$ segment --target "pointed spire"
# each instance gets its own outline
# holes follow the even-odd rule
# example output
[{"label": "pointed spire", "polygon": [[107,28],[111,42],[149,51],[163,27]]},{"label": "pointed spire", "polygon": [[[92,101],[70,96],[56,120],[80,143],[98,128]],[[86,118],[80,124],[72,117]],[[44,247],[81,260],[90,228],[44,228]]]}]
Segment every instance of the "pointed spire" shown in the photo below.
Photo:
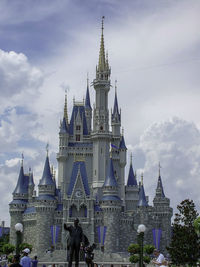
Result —
[{"label": "pointed spire", "polygon": [[148,206],[147,200],[146,199],[145,192],[143,184],[143,174],[142,172],[141,178],[141,182],[139,190],[139,196],[138,205],[139,207],[144,206]]},{"label": "pointed spire", "polygon": [[89,82],[88,73],[87,76],[87,88],[86,92],[85,105],[86,108],[92,109],[91,106],[90,102],[89,87]]},{"label": "pointed spire", "polygon": [[53,181],[51,172],[50,167],[48,155],[48,151],[47,149],[47,154],[45,163],[42,177],[40,180],[39,185],[54,185],[54,181]]},{"label": "pointed spire", "polygon": [[133,170],[132,161],[132,152],[131,154],[130,158],[131,156],[130,164],[129,173],[128,177],[127,186],[137,186],[137,181]]},{"label": "pointed spire", "polygon": [[104,71],[105,69],[106,63],[105,56],[104,41],[104,37],[103,33],[104,27],[104,18],[105,18],[103,15],[102,20],[102,24],[101,31],[102,29],[101,35],[101,39],[100,48],[99,57],[98,70],[100,71]]},{"label": "pointed spire", "polygon": [[13,193],[14,194],[24,194],[28,193],[28,183],[26,182],[26,178],[24,174],[23,163],[23,153],[22,155],[22,159],[20,171],[17,184],[15,189]]},{"label": "pointed spire", "polygon": [[114,173],[114,171],[112,157],[110,157],[110,161],[108,166],[107,175],[106,179],[103,186],[105,187],[109,186],[116,187],[118,186],[117,183]]},{"label": "pointed spire", "polygon": [[22,152],[21,157],[21,166],[23,167],[24,156]]},{"label": "pointed spire", "polygon": [[117,91],[117,80],[115,80],[115,93],[114,106],[112,116],[112,120],[115,120],[120,121],[120,115],[118,106]]},{"label": "pointed spire", "polygon": [[163,188],[161,176],[160,171],[161,168],[160,161],[158,167],[159,167],[158,180],[157,184],[156,193],[157,196],[161,195],[162,198],[165,198],[164,189]]},{"label": "pointed spire", "polygon": [[122,127],[122,134],[120,143],[120,147],[118,148],[123,149],[127,149],[125,144],[124,135],[124,130]]},{"label": "pointed spire", "polygon": [[60,132],[58,133],[68,133],[68,129],[66,121],[66,118],[64,117],[63,116],[63,120],[60,127]]},{"label": "pointed spire", "polygon": [[67,126],[68,124],[68,117],[67,104],[67,91],[65,91],[65,98],[64,111],[64,117],[66,121]]},{"label": "pointed spire", "polygon": [[34,182],[33,177],[33,173],[31,171],[31,167],[29,167],[29,186],[34,186],[35,185]]}]

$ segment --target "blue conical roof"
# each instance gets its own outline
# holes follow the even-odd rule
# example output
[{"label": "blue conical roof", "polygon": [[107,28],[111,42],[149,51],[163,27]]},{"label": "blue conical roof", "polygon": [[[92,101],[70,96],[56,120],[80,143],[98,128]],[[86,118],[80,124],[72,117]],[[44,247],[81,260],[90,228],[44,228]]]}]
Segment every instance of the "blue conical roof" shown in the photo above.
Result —
[{"label": "blue conical roof", "polygon": [[60,129],[60,133],[68,133],[68,127],[67,126],[65,117],[63,117],[63,119]]},{"label": "blue conical roof", "polygon": [[20,171],[18,179],[17,185],[13,193],[14,194],[24,194],[28,193],[28,180],[26,176],[24,175],[23,164],[20,169]]},{"label": "blue conical roof", "polygon": [[43,173],[42,178],[40,180],[39,185],[55,185],[54,180],[53,182],[52,175],[50,170],[49,159],[47,155],[46,159]]},{"label": "blue conical roof", "polygon": [[91,106],[90,101],[89,88],[87,85],[86,95],[85,102],[85,107],[91,109],[92,109]]},{"label": "blue conical roof", "polygon": [[105,187],[110,186],[115,187],[119,186],[117,184],[117,182],[115,178],[113,164],[112,158],[110,158],[110,161],[108,167],[107,176],[106,178],[103,186]]},{"label": "blue conical roof", "polygon": [[161,195],[164,199],[165,198],[164,189],[163,188],[161,176],[159,174],[157,186],[157,190],[161,189],[159,190],[161,190]]},{"label": "blue conical roof", "polygon": [[131,161],[129,172],[127,184],[127,186],[137,186],[137,182],[136,178],[134,174],[132,163]]},{"label": "blue conical roof", "polygon": [[127,149],[125,143],[124,136],[122,135],[120,143],[120,147],[118,148],[123,149]]},{"label": "blue conical roof", "polygon": [[146,198],[143,184],[140,185],[139,193],[139,197],[138,206],[148,206],[148,204]]}]

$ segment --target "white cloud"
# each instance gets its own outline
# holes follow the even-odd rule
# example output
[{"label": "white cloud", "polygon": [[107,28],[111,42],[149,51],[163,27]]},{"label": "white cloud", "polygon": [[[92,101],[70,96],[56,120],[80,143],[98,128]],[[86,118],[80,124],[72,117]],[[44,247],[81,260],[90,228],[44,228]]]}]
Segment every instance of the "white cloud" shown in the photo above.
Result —
[{"label": "white cloud", "polygon": [[137,155],[143,154],[145,159],[143,162],[144,178],[146,191],[151,197],[151,201],[154,196],[158,174],[158,163],[161,162],[161,174],[166,195],[166,196],[170,198],[172,207],[176,207],[184,198],[192,198],[199,210],[200,209],[199,200],[200,200],[199,193],[197,189],[200,181],[200,169],[198,168],[200,160],[200,132],[194,123],[186,121],[176,117],[159,123],[155,123],[148,128],[140,138],[140,143],[133,150],[135,161],[134,159],[135,166],[139,165],[137,161]]},{"label": "white cloud", "polygon": [[19,54],[13,51],[7,52],[0,49],[0,94],[1,98],[8,97],[10,98],[12,96],[19,93],[24,90],[27,91],[39,89],[37,88],[42,85],[43,79],[43,75],[40,69],[37,68],[30,65],[27,58],[24,54],[20,53]]}]

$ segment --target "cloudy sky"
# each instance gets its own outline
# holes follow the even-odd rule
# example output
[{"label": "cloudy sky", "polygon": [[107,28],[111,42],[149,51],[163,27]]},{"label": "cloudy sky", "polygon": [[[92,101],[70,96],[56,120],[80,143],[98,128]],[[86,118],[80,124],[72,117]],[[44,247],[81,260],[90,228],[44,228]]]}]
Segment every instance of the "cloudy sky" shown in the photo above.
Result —
[{"label": "cloudy sky", "polygon": [[[196,0],[123,0],[77,0],[73,1],[61,0],[0,0],[0,169],[0,193],[1,197],[0,218],[9,224],[8,204],[17,181],[20,165],[21,152],[24,152],[24,167],[26,172],[30,166],[33,170],[36,184],[41,177],[45,158],[45,145],[50,142],[50,161],[56,167],[56,153],[58,149],[58,134],[59,122],[62,117],[65,90],[68,90],[68,109],[70,115],[74,97],[81,101],[85,95],[87,71],[91,83],[95,76],[95,69],[98,59],[100,38],[101,16],[105,15],[105,46],[108,51],[112,74],[112,86],[117,78],[118,103],[122,110],[122,122],[128,153],[127,161],[129,166],[130,152],[133,152],[133,165],[139,176],[143,170],[145,190],[152,203],[158,176],[158,162],[160,161],[165,194],[169,197],[173,208],[185,198],[193,199],[200,212],[199,186],[200,182],[200,120],[199,113],[200,93],[199,89],[200,79],[200,24],[199,20],[200,2]],[[113,107],[114,90],[112,87],[109,96],[109,107]],[[94,89],[90,86],[91,102],[94,103]]]}]

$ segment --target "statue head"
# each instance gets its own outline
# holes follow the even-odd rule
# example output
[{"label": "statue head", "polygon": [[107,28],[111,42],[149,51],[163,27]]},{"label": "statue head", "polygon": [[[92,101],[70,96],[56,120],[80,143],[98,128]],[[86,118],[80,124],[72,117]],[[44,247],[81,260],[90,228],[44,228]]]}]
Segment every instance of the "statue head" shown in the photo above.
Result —
[{"label": "statue head", "polygon": [[74,221],[74,226],[77,227],[79,223],[79,219],[77,217]]}]

